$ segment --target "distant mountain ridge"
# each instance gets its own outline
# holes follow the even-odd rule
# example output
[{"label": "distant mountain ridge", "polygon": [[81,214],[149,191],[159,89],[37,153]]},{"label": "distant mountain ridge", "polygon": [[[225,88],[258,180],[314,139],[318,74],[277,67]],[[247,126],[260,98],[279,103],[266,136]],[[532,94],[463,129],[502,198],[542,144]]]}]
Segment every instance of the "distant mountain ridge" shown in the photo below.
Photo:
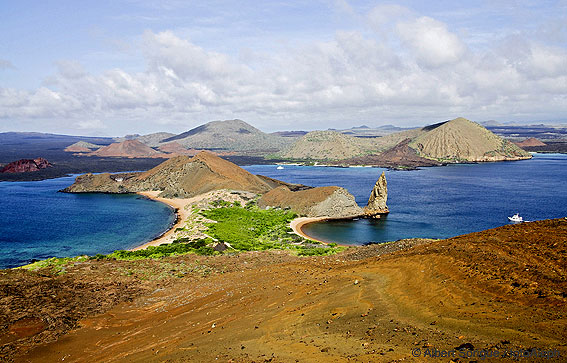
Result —
[{"label": "distant mountain ridge", "polygon": [[[351,160],[346,163],[355,163],[365,161],[378,163],[377,165],[390,167],[394,164],[413,166],[423,165],[428,166],[440,163],[514,160],[530,158],[532,156],[508,141],[501,138],[480,125],[464,118],[458,118],[419,128],[393,133],[382,137],[372,138],[361,138],[343,134],[336,131],[317,131],[306,134],[285,150],[278,155],[290,159],[332,161]],[[425,158],[435,162],[428,162]]]},{"label": "distant mountain ridge", "polygon": [[256,151],[273,152],[279,151],[285,146],[294,141],[278,135],[265,133],[245,122],[241,120],[235,119],[236,120],[216,121],[212,121],[175,136],[161,140],[161,143],[166,143],[174,141],[187,148],[235,151],[244,152]]}]

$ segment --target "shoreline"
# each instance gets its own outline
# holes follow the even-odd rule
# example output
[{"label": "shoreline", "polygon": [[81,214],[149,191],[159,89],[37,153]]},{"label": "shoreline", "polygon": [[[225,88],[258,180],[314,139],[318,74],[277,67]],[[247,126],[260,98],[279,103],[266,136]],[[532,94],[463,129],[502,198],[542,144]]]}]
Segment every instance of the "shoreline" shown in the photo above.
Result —
[{"label": "shoreline", "polygon": [[190,214],[185,208],[190,202],[190,199],[174,199],[157,197],[161,191],[149,191],[147,192],[141,192],[135,193],[152,200],[163,203],[173,208],[176,215],[176,219],[169,229],[165,231],[159,236],[150,241],[138,246],[129,249],[129,251],[135,251],[145,249],[151,246],[158,246],[162,244],[168,244],[173,242],[175,238],[174,234],[176,229],[183,226]]},{"label": "shoreline", "polygon": [[[322,243],[326,245],[330,243],[336,243],[334,242],[326,241],[314,238],[306,234],[301,228],[310,223],[326,221],[332,219],[331,217],[298,217],[290,222],[290,227],[294,233],[308,240]],[[337,245],[345,246],[347,245],[338,244]]]}]

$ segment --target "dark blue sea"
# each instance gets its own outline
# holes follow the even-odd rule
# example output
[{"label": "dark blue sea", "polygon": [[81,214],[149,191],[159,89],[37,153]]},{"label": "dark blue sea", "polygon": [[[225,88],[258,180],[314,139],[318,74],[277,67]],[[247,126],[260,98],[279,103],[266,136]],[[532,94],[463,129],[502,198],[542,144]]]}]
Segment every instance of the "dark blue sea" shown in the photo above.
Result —
[{"label": "dark blue sea", "polygon": [[[505,225],[509,216],[518,213],[528,220],[565,217],[567,213],[567,155],[555,154],[536,154],[533,159],[524,161],[477,164],[463,164],[409,171],[386,171],[389,193],[388,204],[391,212],[385,219],[377,221],[367,220],[315,223],[306,226],[305,232],[315,238],[347,244],[362,244],[368,242],[382,242],[412,237],[443,238]],[[56,192],[74,182],[72,177],[33,182],[0,182],[0,269],[27,264],[33,259],[109,253],[117,249],[127,249],[148,241],[159,235],[171,225],[175,217],[172,210],[165,205],[136,195],[68,194]],[[361,206],[365,205],[371,190],[383,169],[377,168],[342,168],[287,166],[281,171],[272,165],[244,167],[249,171],[290,182],[316,186],[339,185],[349,190]]]},{"label": "dark blue sea", "polygon": [[115,250],[131,248],[153,239],[165,231],[175,220],[174,210],[166,205],[137,195],[71,194],[57,192],[73,183],[74,176],[48,180],[28,182],[0,182],[0,268],[7,268],[27,264],[33,259],[43,259],[51,257],[68,257],[86,254],[90,255],[111,253]]},{"label": "dark blue sea", "polygon": [[316,186],[338,185],[345,188],[354,195],[358,204],[364,206],[379,175],[385,170],[388,184],[388,205],[391,213],[384,219],[377,221],[368,220],[323,222],[309,224],[303,229],[306,234],[317,239],[345,244],[362,244],[368,242],[384,242],[413,237],[444,238],[501,226],[508,223],[507,217],[518,213],[526,220],[537,220],[567,216],[567,154],[535,154],[533,159],[521,161],[474,164],[460,164],[441,167],[424,168],[414,171],[394,171],[378,168],[342,168],[287,166],[282,170],[277,170],[275,166],[257,166],[245,167],[251,172],[268,176],[288,182]]}]

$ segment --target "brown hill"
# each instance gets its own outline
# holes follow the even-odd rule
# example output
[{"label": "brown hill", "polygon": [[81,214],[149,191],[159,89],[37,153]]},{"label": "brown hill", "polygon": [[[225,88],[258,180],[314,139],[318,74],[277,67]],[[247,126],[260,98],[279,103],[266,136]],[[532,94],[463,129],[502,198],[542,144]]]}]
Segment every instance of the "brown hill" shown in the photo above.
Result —
[{"label": "brown hill", "polygon": [[121,142],[108,145],[88,154],[89,156],[110,157],[144,158],[164,158],[168,156],[153,149],[137,140],[128,140]]},{"label": "brown hill", "polygon": [[243,190],[258,193],[265,193],[272,188],[261,179],[236,165],[221,158],[209,152],[201,152],[194,157],[181,156],[175,157],[142,174],[137,177],[137,184],[144,190],[162,190],[164,195],[189,197],[220,189]]},{"label": "brown hill", "polygon": [[510,142],[501,138],[477,123],[468,120],[464,118],[458,118],[453,120],[424,128],[427,132],[414,139],[409,145],[417,151],[418,155],[440,161],[455,162],[465,161],[469,162],[486,161],[517,160],[531,158],[531,155]]},{"label": "brown hill", "polygon": [[528,147],[532,147],[544,146],[548,145],[544,143],[536,138],[532,137],[519,142],[512,142],[516,145],[521,148]]},{"label": "brown hill", "polygon": [[192,149],[188,149],[184,147],[180,144],[176,142],[168,142],[170,143],[163,144],[158,147],[158,150],[164,153],[193,156],[197,154],[199,150]]},{"label": "brown hill", "polygon": [[292,191],[287,186],[280,186],[263,195],[258,201],[258,206],[262,208],[270,207],[289,208],[300,215],[310,217],[325,217],[332,216],[335,218],[345,218],[361,216],[364,212],[356,203],[354,197],[343,188],[335,186],[319,187],[306,190]]},{"label": "brown hill", "polygon": [[264,193],[272,189],[271,185],[261,178],[252,174],[236,165],[208,152],[201,152],[192,158],[185,156],[176,156],[145,172],[139,173],[117,174],[87,174],[77,177],[75,183],[63,191],[68,192],[96,192],[121,193],[157,190],[162,191],[160,196],[175,197],[190,197],[211,191],[221,189],[242,190],[257,193]]},{"label": "brown hill", "polygon": [[381,153],[349,159],[341,162],[341,164],[354,165],[369,165],[381,167],[396,168],[414,168],[422,166],[439,166],[443,164],[434,160],[433,160],[418,156],[415,150],[408,146],[412,139],[407,138],[397,145]]},{"label": "brown hill", "polygon": [[40,157],[35,159],[23,159],[9,163],[0,169],[0,173],[13,173],[32,172],[54,166],[45,159]]}]

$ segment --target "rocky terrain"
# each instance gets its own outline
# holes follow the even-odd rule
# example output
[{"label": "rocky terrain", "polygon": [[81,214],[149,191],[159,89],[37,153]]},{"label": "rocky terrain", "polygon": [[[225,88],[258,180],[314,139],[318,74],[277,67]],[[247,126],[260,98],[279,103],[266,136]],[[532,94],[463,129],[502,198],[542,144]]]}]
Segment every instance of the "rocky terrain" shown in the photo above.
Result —
[{"label": "rocky terrain", "polygon": [[0,169],[0,173],[21,173],[34,172],[54,166],[50,162],[45,159],[40,157],[41,158],[29,159],[23,159],[12,162],[6,165]]},{"label": "rocky terrain", "polygon": [[258,200],[258,204],[261,208],[274,207],[290,209],[302,216],[315,217],[350,218],[362,216],[363,211],[356,203],[353,195],[343,188],[334,186],[312,188],[307,190],[292,191],[284,185],[271,190],[265,194]]},{"label": "rocky terrain", "polygon": [[159,197],[172,198],[191,198],[215,190],[223,189],[250,192],[262,195],[257,204],[263,208],[270,207],[287,208],[303,216],[314,217],[348,218],[387,213],[385,203],[387,196],[386,181],[383,173],[373,192],[377,199],[370,204],[365,212],[357,205],[353,196],[342,187],[322,187],[314,188],[297,184],[291,184],[263,176],[253,174],[209,152],[201,152],[192,158],[185,156],[174,157],[145,172],[114,174],[105,173],[99,174],[87,174],[77,177],[74,184],[62,191],[72,193],[98,192],[109,193],[126,193],[152,191],[160,191]]},{"label": "rocky terrain", "polygon": [[[80,361],[303,362],[448,361],[461,362],[482,361],[563,362],[567,354],[567,271],[564,262],[567,257],[567,220],[557,219],[512,225],[438,241],[415,239],[348,249],[340,254],[323,257],[298,257],[282,251],[251,252],[210,257],[190,255],[145,260],[125,261],[86,259],[61,266],[58,271],[50,267],[36,271],[4,270],[0,272],[0,352],[3,361]],[[427,356],[444,350],[453,352],[454,356],[447,358],[431,358]],[[534,356],[544,352],[557,352],[546,359]],[[487,358],[487,354],[499,352],[500,358]]]},{"label": "rocky terrain", "polygon": [[387,185],[387,181],[385,176],[385,172],[382,172],[371,192],[367,205],[364,209],[365,215],[374,218],[380,218],[381,215],[390,213],[387,204],[388,192]]}]

